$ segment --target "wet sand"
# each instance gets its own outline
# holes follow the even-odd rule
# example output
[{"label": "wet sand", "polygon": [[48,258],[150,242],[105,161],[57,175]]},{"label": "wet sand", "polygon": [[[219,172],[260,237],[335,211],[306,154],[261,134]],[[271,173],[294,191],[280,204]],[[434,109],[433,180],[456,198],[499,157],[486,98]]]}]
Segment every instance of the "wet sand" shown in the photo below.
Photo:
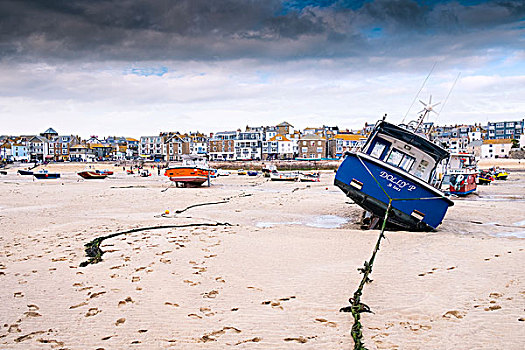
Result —
[{"label": "wet sand", "polygon": [[[47,168],[63,172],[60,180],[38,180],[13,173],[0,177],[0,221],[3,233],[0,237],[0,348],[71,349],[160,348],[193,349],[253,348],[258,349],[302,348],[313,349],[352,349],[350,331],[353,321],[349,313],[340,313],[362,278],[357,269],[369,258],[379,231],[361,231],[356,223],[362,211],[333,185],[334,172],[323,172],[321,183],[289,183],[236,175],[215,179],[211,188],[185,189],[171,187],[166,177],[156,175],[146,178],[125,175],[120,167],[114,176],[103,180],[83,180],[74,172],[83,169],[73,164],[58,164]],[[478,193],[466,199],[456,199],[436,233],[388,232],[375,262],[371,284],[365,285],[363,300],[375,313],[362,315],[365,344],[371,349],[522,349],[525,343],[525,240],[521,238],[525,232],[525,172],[513,171],[508,180],[478,187]],[[141,231],[105,240],[100,247],[105,251],[101,263],[79,267],[85,259],[84,244],[99,236],[139,227],[227,222],[233,226],[194,227]],[[193,204],[228,201],[224,203],[196,207],[173,214]],[[161,216],[168,208],[170,215]],[[96,165],[100,170],[109,166]]]}]

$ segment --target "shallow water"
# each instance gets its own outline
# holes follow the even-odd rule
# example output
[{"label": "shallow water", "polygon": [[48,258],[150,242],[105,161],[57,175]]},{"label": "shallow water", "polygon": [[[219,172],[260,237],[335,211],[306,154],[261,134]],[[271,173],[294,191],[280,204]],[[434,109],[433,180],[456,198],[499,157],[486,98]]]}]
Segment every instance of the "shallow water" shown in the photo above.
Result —
[{"label": "shallow water", "polygon": [[347,223],[348,223],[349,219],[334,215],[322,215],[313,218],[312,221],[305,224],[306,226],[322,228],[337,228]]},{"label": "shallow water", "polygon": [[333,229],[331,228],[338,228],[344,224],[348,223],[349,219],[334,215],[322,215],[309,218],[303,221],[295,221],[273,222],[257,222],[255,226],[262,228],[268,228],[273,227],[279,225],[302,225],[312,227]]},{"label": "shallow water", "polygon": [[525,220],[521,221],[513,223],[514,226],[525,226]]},{"label": "shallow water", "polygon": [[471,200],[478,201],[513,201],[524,202],[525,200],[525,196],[519,195],[482,195],[484,196],[479,196],[471,198]]},{"label": "shallow water", "polygon": [[491,236],[500,237],[514,237],[518,238],[525,239],[525,231],[518,231],[516,232],[499,232],[490,234]]}]

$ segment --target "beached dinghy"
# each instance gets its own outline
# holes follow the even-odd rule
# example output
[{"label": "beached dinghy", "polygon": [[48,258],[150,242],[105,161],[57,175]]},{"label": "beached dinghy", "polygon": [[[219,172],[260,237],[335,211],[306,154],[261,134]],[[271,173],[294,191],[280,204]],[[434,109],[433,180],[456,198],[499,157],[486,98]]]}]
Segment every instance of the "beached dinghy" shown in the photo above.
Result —
[{"label": "beached dinghy", "polygon": [[272,172],[277,172],[277,169],[275,165],[271,164],[267,167],[263,165],[262,172],[264,177],[265,177],[269,178]]},{"label": "beached dinghy", "polygon": [[100,173],[96,171],[83,171],[76,173],[80,176],[85,179],[103,179],[109,176],[103,173]]},{"label": "beached dinghy", "polygon": [[[449,158],[449,152],[420,135],[409,129],[382,121],[378,122],[361,150],[354,152],[347,152],[346,157],[338,169],[335,179],[335,184],[357,204],[377,217],[383,218],[389,205],[391,209],[388,218],[389,224],[402,229],[424,231],[434,230],[441,223],[448,208],[454,203],[433,185],[439,185],[436,175],[436,166],[443,160]],[[429,111],[427,110],[413,130],[418,130],[422,121]]]},{"label": "beached dinghy", "polygon": [[299,179],[299,173],[293,172],[279,172],[275,171],[270,174],[270,179],[273,181],[298,181]]},{"label": "beached dinghy", "polygon": [[61,177],[60,173],[50,173],[46,170],[42,170],[42,171],[34,173],[33,174],[34,177],[38,179],[57,179]]},{"label": "beached dinghy", "polygon": [[300,181],[303,182],[319,182],[320,180],[320,173],[318,172],[308,172],[306,173],[301,173],[300,176]]},{"label": "beached dinghy", "polygon": [[33,171],[29,170],[24,170],[20,169],[19,171],[18,169],[18,174],[23,175],[31,175],[31,176],[33,175]]},{"label": "beached dinghy", "polygon": [[495,180],[492,174],[489,170],[480,170],[478,177],[478,184],[483,185],[489,185],[491,182]]}]

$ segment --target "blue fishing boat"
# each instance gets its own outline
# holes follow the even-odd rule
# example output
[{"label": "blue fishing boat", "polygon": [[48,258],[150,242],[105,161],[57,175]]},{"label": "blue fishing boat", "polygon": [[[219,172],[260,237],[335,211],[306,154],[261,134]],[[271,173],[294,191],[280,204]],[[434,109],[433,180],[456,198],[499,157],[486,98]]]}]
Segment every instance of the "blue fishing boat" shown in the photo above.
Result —
[{"label": "blue fishing boat", "polygon": [[50,173],[46,170],[41,170],[43,171],[33,173],[33,176],[38,179],[56,179],[60,178],[60,173]]},{"label": "blue fishing boat", "polygon": [[20,170],[22,169],[18,170],[18,174],[23,175],[31,175],[31,176],[33,175],[33,171],[29,170]]},{"label": "blue fishing boat", "polygon": [[[448,159],[449,155],[448,151],[431,142],[423,135],[416,133],[421,123],[412,128],[399,126],[387,122],[383,120],[377,123],[361,150],[347,153],[336,174],[335,183],[343,192],[366,211],[379,218],[383,218],[389,206],[388,223],[397,228],[414,231],[433,231],[441,224],[448,208],[453,205],[452,201],[436,188],[441,186],[435,169],[442,161]],[[421,117],[420,122],[426,116],[427,112]]]}]

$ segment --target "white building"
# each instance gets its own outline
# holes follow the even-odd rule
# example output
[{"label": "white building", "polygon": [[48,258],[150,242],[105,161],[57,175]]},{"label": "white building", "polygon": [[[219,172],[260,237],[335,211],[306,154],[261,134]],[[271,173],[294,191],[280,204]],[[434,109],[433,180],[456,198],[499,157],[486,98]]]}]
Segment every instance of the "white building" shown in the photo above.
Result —
[{"label": "white building", "polygon": [[513,144],[511,139],[491,139],[487,140],[484,140],[481,149],[481,158],[484,159],[502,158],[506,158],[508,157]]},{"label": "white building", "polygon": [[262,132],[239,132],[236,139],[234,140],[235,154],[235,160],[262,160]]},{"label": "white building", "polygon": [[166,154],[165,144],[164,141],[164,137],[160,136],[141,136],[140,138],[139,151],[139,155],[144,158],[153,159],[164,159],[164,155]]}]

